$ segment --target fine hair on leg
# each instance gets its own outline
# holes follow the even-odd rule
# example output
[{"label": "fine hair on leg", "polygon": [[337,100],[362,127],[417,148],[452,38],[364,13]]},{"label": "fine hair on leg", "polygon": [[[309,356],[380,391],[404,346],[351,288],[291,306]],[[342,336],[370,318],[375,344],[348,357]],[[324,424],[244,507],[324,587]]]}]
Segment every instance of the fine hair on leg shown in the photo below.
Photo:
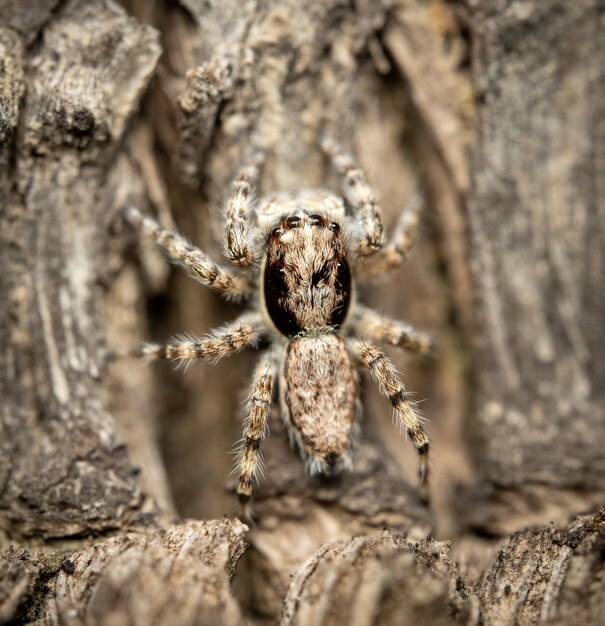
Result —
[{"label": "fine hair on leg", "polygon": [[373,190],[367,181],[364,172],[354,161],[350,154],[344,150],[342,146],[330,137],[321,137],[320,144],[322,149],[330,158],[336,171],[343,177],[343,187],[346,196],[354,211],[354,216],[360,225],[362,230],[357,252],[361,256],[373,255],[382,247],[384,232],[381,211],[375,199]]},{"label": "fine hair on leg", "polygon": [[258,473],[262,471],[261,445],[268,433],[274,383],[277,369],[271,353],[267,353],[259,361],[254,371],[251,390],[247,403],[247,414],[243,427],[243,437],[241,443],[241,448],[238,452],[236,465],[237,479],[236,491],[240,504],[243,517],[249,522],[252,518],[251,501],[254,483],[257,479]]},{"label": "fine hair on leg", "polygon": [[356,336],[365,337],[371,340],[392,345],[420,355],[432,355],[436,349],[432,338],[426,333],[420,332],[408,324],[391,319],[363,305],[357,305],[352,324]]},{"label": "fine hair on leg", "polygon": [[385,354],[373,346],[359,340],[352,340],[354,352],[368,370],[382,392],[388,399],[395,412],[395,416],[416,449],[418,457],[418,474],[420,483],[426,491],[428,483],[429,440],[424,429],[421,416],[409,398],[404,385],[400,380],[396,370]]},{"label": "fine hair on leg", "polygon": [[263,336],[264,324],[261,315],[254,313],[248,313],[239,317],[233,322],[211,332],[206,337],[198,338],[187,336],[177,336],[165,344],[147,343],[136,349],[128,352],[128,355],[153,360],[168,360],[185,363],[195,360],[202,360],[215,363],[222,358],[239,352],[248,348],[255,347]]},{"label": "fine hair on leg", "polygon": [[143,215],[136,207],[128,206],[123,209],[124,216],[129,223],[151,238],[167,255],[174,262],[186,269],[189,275],[201,283],[234,299],[250,296],[251,287],[249,278],[245,275],[237,274],[224,267],[217,264],[199,249],[191,244],[180,235],[164,228],[150,217]]}]

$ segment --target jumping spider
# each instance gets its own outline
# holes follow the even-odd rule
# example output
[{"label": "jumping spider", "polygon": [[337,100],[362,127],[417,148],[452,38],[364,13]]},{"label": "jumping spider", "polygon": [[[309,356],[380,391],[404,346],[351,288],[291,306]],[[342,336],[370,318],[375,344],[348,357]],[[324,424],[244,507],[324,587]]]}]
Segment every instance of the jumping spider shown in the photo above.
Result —
[{"label": "jumping spider", "polygon": [[320,144],[343,179],[343,187],[353,215],[348,215],[343,198],[322,190],[309,190],[296,193],[277,193],[255,201],[252,190],[259,176],[260,158],[243,170],[234,182],[226,213],[224,253],[231,262],[247,272],[232,271],[211,261],[203,252],[132,207],[124,209],[128,222],[150,236],[174,261],[184,267],[193,278],[235,300],[249,300],[253,307],[233,322],[203,338],[176,338],[166,345],[144,344],[135,354],[146,358],[188,361],[199,358],[213,363],[223,357],[257,345],[262,338],[271,343],[255,368],[236,470],[238,475],[236,491],[246,515],[261,462],[261,443],[268,433],[269,417],[276,377],[283,422],[292,444],[298,448],[310,473],[334,474],[352,468],[352,455],[358,439],[360,409],[357,364],[365,366],[391,404],[399,422],[418,452],[420,481],[426,488],[429,444],[421,419],[396,371],[384,354],[363,339],[374,339],[423,354],[432,350],[429,337],[402,323],[388,319],[356,302],[354,276],[375,276],[400,265],[412,247],[419,220],[421,202],[417,196],[402,215],[392,241],[384,246],[381,214],[362,171],[336,141],[323,138]]}]

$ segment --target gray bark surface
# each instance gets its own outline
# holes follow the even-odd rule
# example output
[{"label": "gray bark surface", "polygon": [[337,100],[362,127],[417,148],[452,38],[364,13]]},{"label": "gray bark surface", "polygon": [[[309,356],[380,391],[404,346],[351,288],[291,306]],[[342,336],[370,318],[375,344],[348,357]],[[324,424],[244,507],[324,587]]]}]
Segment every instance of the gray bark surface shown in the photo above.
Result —
[{"label": "gray bark surface", "polygon": [[155,31],[141,26],[113,6],[71,2],[44,28],[44,42],[26,58],[13,30],[5,30],[4,49],[8,91],[4,138],[1,247],[2,285],[1,338],[2,453],[0,459],[1,507],[4,529],[18,535],[54,538],[125,527],[154,508],[134,478],[134,468],[116,438],[103,387],[103,321],[100,283],[107,280],[107,233],[113,201],[112,168],[125,125],[154,69],[160,51]]},{"label": "gray bark surface", "polygon": [[[477,357],[484,365],[477,379],[477,428],[482,443],[472,449],[484,479],[497,486],[496,500],[502,498],[522,516],[542,504],[556,520],[568,514],[569,491],[584,490],[586,501],[602,502],[605,473],[605,377],[601,325],[605,312],[605,246],[603,184],[600,174],[605,166],[603,112],[605,97],[602,60],[604,55],[602,7],[598,2],[528,4],[525,10],[506,8],[499,2],[481,2],[474,12],[474,76],[481,104],[478,108],[474,174],[475,182],[468,204],[474,254],[472,260],[482,333],[478,336]],[[491,518],[490,507],[481,507],[476,522],[490,526],[502,523]]]},{"label": "gray bark surface", "polygon": [[[603,504],[605,413],[603,193],[603,16],[598,0],[511,3],[386,0],[167,2],[84,0],[0,2],[0,510],[0,624],[288,625],[343,624],[598,624],[605,609],[605,511]],[[436,335],[441,356],[430,362],[389,351],[410,389],[423,399],[434,447],[432,509],[422,504],[414,487],[412,455],[391,424],[388,404],[368,385],[364,392],[364,434],[353,472],[330,482],[305,475],[300,458],[289,447],[275,410],[265,451],[265,476],[254,495],[258,524],[250,530],[236,518],[228,453],[241,434],[241,405],[256,357],[243,354],[212,367],[202,364],[185,372],[124,360],[109,363],[108,353],[181,332],[200,335],[234,317],[239,310],[172,269],[149,242],[139,241],[117,215],[126,201],[142,207],[220,260],[221,211],[234,174],[259,148],[268,154],[259,192],[317,186],[338,189],[338,181],[316,147],[319,132],[334,136],[356,154],[378,192],[389,228],[417,186],[425,190],[429,205],[418,245],[407,265],[382,283],[360,287],[363,302]]]}]

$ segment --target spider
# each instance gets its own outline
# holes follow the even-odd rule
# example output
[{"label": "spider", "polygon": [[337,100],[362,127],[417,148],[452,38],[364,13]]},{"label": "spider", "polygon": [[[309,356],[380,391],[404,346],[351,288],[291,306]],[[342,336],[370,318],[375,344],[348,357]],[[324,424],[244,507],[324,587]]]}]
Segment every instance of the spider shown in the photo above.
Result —
[{"label": "spider", "polygon": [[243,426],[243,438],[236,462],[237,492],[244,516],[250,520],[250,502],[261,465],[261,445],[268,433],[270,410],[277,385],[282,419],[292,445],[298,449],[310,474],[334,475],[352,468],[353,453],[358,443],[360,411],[358,365],[366,369],[388,399],[397,420],[417,450],[419,483],[427,490],[429,443],[421,417],[392,364],[369,340],[378,340],[422,354],[431,352],[431,338],[408,325],[387,318],[356,301],[355,278],[376,276],[400,265],[414,244],[422,202],[417,194],[402,214],[392,240],[385,245],[380,209],[360,167],[334,139],[322,138],[319,144],[343,179],[346,200],[325,190],[306,190],[295,193],[278,192],[256,201],[253,192],[264,158],[259,154],[235,179],[227,206],[224,233],[224,255],[241,270],[234,271],[215,262],[176,233],[167,230],[132,206],[123,209],[127,221],[155,241],[172,260],[186,269],[193,278],[232,299],[251,302],[251,308],[234,321],[202,338],[176,337],[165,345],[150,343],[133,352],[139,357],[187,362],[200,359],[214,363],[221,358],[257,346],[262,338],[270,343],[255,368]]}]

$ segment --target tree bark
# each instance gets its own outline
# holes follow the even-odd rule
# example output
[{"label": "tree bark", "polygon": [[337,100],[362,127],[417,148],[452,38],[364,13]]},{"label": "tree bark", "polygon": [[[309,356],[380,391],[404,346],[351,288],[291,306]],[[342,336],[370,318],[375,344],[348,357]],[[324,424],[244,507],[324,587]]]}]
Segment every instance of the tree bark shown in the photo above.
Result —
[{"label": "tree bark", "polygon": [[[598,623],[605,607],[605,518],[603,484],[605,341],[600,330],[605,311],[604,212],[599,174],[603,164],[603,15],[598,0],[540,2],[371,0],[163,2],[96,0],[0,1],[0,463],[0,624],[530,624]],[[369,386],[364,391],[364,435],[353,472],[335,481],[308,477],[274,416],[265,450],[265,476],[255,496],[258,525],[250,530],[235,516],[227,452],[241,436],[240,404],[254,361],[249,354],[182,372],[108,357],[109,352],[184,331],[200,335],[234,317],[238,310],[174,271],[149,242],[138,242],[117,214],[126,201],[154,214],[220,259],[220,211],[235,173],[259,148],[268,154],[258,192],[320,186],[338,189],[338,181],[316,147],[319,132],[334,136],[355,153],[377,189],[390,228],[416,187],[426,191],[428,210],[417,250],[390,283],[360,286],[362,301],[436,335],[441,355],[431,362],[389,353],[422,399],[435,446],[431,511],[421,502],[413,485],[413,462],[393,430],[384,401]]]},{"label": "tree bark", "polygon": [[[546,519],[565,520],[570,510],[603,501],[605,425],[605,374],[600,323],[605,313],[605,262],[602,182],[599,177],[604,165],[602,112],[605,100],[602,61],[604,52],[602,6],[597,2],[527,4],[524,9],[507,9],[497,2],[478,3],[473,13],[475,38],[473,70],[479,98],[474,176],[475,182],[468,204],[474,254],[472,260],[481,318],[476,356],[483,366],[477,379],[476,428],[481,441],[473,449],[482,477],[496,488],[488,503],[477,510],[473,522],[494,530],[511,533],[520,523],[514,517],[534,517],[540,508],[547,510]],[[513,512],[504,522],[500,503]]]}]

